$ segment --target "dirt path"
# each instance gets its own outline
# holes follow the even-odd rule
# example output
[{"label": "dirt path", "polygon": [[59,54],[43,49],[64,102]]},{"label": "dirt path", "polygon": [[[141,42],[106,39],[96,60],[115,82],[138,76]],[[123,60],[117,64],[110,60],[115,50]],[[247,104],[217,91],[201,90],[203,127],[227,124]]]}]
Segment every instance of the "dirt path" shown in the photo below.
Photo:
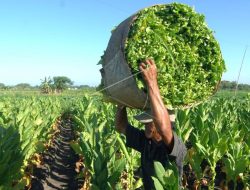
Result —
[{"label": "dirt path", "polygon": [[60,190],[64,189],[71,190],[78,190],[80,186],[81,182],[76,179],[75,164],[78,159],[78,157],[70,146],[69,142],[74,139],[74,136],[72,128],[72,122],[68,119],[63,119],[59,125],[58,128],[60,131],[55,137],[52,147],[46,152],[41,156],[43,156],[44,164],[39,168],[34,169],[34,179],[32,179],[32,185],[31,190]]}]

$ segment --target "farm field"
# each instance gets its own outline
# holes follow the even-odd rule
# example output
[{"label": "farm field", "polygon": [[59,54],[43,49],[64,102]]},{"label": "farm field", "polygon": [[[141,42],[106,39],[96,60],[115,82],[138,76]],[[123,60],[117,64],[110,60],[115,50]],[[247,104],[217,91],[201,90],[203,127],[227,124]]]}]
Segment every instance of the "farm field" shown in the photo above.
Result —
[{"label": "farm field", "polygon": [[240,90],[242,91],[237,91],[236,94],[234,90],[220,90],[213,96],[218,97],[224,97],[228,98],[233,97],[239,98],[247,96],[248,93],[249,95],[250,91],[246,91]]},{"label": "farm field", "polygon": [[[75,159],[70,161],[76,185],[72,189],[124,189],[143,189],[140,174],[140,153],[125,147],[125,137],[118,134],[114,128],[114,122],[115,106],[109,103],[105,103],[100,95],[89,93],[75,95],[68,93],[61,95],[46,96],[25,93],[18,96],[7,94],[0,96],[0,190],[17,189],[33,189],[32,185],[40,182],[43,187],[52,185],[46,179],[51,178],[50,167],[47,159],[60,159],[59,150],[66,151],[70,146],[75,152],[67,153]],[[249,136],[250,124],[250,95],[246,93],[238,97],[222,96],[218,95],[203,104],[188,110],[177,110],[176,131],[189,149],[185,160],[183,182],[185,189],[250,189],[250,140]],[[144,127],[132,118],[136,110],[129,110],[129,120],[133,126]],[[73,177],[69,175],[70,180],[62,184],[66,190]],[[57,180],[62,181],[63,176],[57,176]],[[42,169],[47,168],[42,177]],[[61,159],[62,167],[66,160]],[[174,180],[172,176],[168,176],[170,180]],[[62,144],[65,146],[63,150]]]}]

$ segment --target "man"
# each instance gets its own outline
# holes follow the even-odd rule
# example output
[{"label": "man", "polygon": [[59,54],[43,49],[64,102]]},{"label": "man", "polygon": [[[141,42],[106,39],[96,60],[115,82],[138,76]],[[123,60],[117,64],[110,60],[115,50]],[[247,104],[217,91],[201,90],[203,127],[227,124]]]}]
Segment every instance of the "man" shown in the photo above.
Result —
[{"label": "man", "polygon": [[159,161],[165,166],[169,161],[173,161],[176,163],[179,174],[180,183],[182,175],[182,163],[184,158],[186,154],[186,150],[185,146],[178,136],[172,130],[172,126],[169,114],[165,106],[161,97],[157,81],[157,69],[155,64],[153,60],[149,59],[142,63],[141,63],[139,67],[145,82],[147,86],[150,103],[151,110],[142,114],[134,117],[145,124],[145,131],[140,130],[131,126],[128,122],[127,116],[126,107],[118,106],[116,115],[116,119],[115,123],[117,131],[126,135],[126,145],[140,152],[141,154],[141,163],[144,187],[147,190],[154,189],[154,185],[151,176],[155,175],[154,174],[154,170],[153,161]]}]

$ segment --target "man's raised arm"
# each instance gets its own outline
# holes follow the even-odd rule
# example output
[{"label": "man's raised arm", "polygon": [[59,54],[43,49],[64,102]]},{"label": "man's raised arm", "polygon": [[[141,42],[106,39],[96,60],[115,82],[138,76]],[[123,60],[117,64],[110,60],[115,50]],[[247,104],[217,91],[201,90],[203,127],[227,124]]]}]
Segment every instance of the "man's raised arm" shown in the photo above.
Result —
[{"label": "man's raised arm", "polygon": [[149,59],[140,64],[140,69],[142,72],[143,77],[147,85],[151,109],[151,111],[153,118],[154,123],[159,134],[162,136],[163,140],[170,150],[172,150],[174,142],[174,141],[171,124],[169,115],[161,97],[160,92],[158,85],[157,78],[157,69],[155,64],[153,60]]}]

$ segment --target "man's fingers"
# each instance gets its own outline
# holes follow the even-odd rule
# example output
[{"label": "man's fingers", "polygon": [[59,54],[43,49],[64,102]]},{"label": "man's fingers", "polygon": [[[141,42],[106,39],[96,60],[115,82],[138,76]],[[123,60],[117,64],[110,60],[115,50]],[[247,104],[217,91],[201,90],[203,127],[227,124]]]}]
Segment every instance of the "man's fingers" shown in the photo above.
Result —
[{"label": "man's fingers", "polygon": [[152,59],[147,59],[145,62],[145,63],[147,67],[147,68],[153,66],[155,66],[154,60]]},{"label": "man's fingers", "polygon": [[146,68],[146,64],[144,63],[145,62],[141,63],[141,66],[144,68]]},{"label": "man's fingers", "polygon": [[141,72],[144,72],[145,69],[140,65],[139,68]]},{"label": "man's fingers", "polygon": [[143,68],[141,69],[146,69],[147,67],[145,63],[141,63],[140,66],[141,67]]},{"label": "man's fingers", "polygon": [[148,60],[145,60],[145,62],[142,62],[139,67],[142,72],[146,72],[144,71],[150,67],[152,67],[152,69],[155,65],[154,60],[150,59],[146,59]]},{"label": "man's fingers", "polygon": [[147,59],[146,58],[145,63],[149,65],[153,65],[154,64],[154,60],[152,59]]},{"label": "man's fingers", "polygon": [[146,62],[147,65],[152,65],[151,60],[149,59],[147,59]]},{"label": "man's fingers", "polygon": [[149,59],[150,64],[153,65],[155,64],[153,59]]}]

